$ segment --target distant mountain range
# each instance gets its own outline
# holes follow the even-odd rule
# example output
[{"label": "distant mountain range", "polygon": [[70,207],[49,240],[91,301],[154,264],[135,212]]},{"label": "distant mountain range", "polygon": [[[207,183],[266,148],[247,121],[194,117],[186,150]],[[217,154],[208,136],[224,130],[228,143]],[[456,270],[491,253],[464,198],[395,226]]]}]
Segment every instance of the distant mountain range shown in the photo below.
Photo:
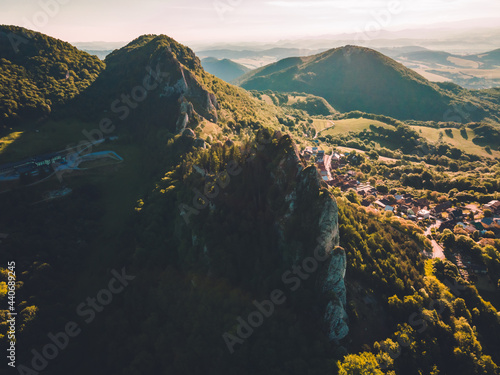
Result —
[{"label": "distant mountain range", "polygon": [[482,89],[500,86],[500,49],[477,54],[454,54],[442,51],[436,51],[423,48],[416,48],[412,50],[409,48],[380,48],[379,51],[393,58],[408,67],[415,70],[429,79],[433,81],[451,81],[459,85],[469,89]]},{"label": "distant mountain range", "polygon": [[218,49],[197,51],[197,55],[201,57],[212,57],[220,59],[229,59],[248,68],[253,69],[259,68],[266,65],[288,57],[301,56],[307,56],[319,53],[325,51],[326,49],[289,48],[261,48],[249,49],[236,47],[232,49]]},{"label": "distant mountain range", "polygon": [[259,58],[263,56],[273,57],[278,60],[281,59],[294,56],[305,56],[315,54],[323,51],[326,49],[314,49],[292,48],[272,48],[268,49],[245,49],[241,50],[231,49],[222,49],[202,50],[196,52],[198,56],[203,57],[228,58],[229,59],[255,58]]},{"label": "distant mountain range", "polygon": [[212,43],[208,45],[198,45],[195,51],[198,55],[203,50],[255,50],[259,51],[277,48],[294,49],[326,50],[346,45],[359,45],[375,49],[411,46],[419,46],[434,50],[442,50],[457,54],[478,53],[499,48],[498,42],[500,38],[500,29],[497,18],[490,18],[472,21],[460,21],[448,23],[441,23],[424,27],[411,27],[407,29],[399,30],[376,29],[365,32],[361,30],[349,33],[329,34],[281,40],[273,43],[250,43],[252,42],[234,44],[226,43]]},{"label": "distant mountain range", "polygon": [[416,47],[412,50],[411,46],[408,48],[397,48],[393,49],[385,48],[376,49],[392,58],[402,61],[419,61],[428,64],[432,67],[437,67],[440,65],[455,67],[466,67],[486,69],[495,69],[500,67],[500,49],[483,53],[467,55],[462,55],[454,54],[442,51],[436,51],[418,47]]},{"label": "distant mountain range", "polygon": [[250,69],[229,59],[218,59],[213,57],[209,57],[201,60],[201,64],[206,71],[227,82],[230,82],[240,77],[244,74],[250,71]]},{"label": "distant mountain range", "polygon": [[82,50],[92,55],[94,55],[98,57],[99,59],[104,60],[108,54],[109,55],[112,51],[113,53],[113,50]]},{"label": "distant mountain range", "polygon": [[71,43],[77,48],[90,54],[90,55],[94,55],[98,57],[103,61],[106,57],[108,55],[116,49],[120,48],[127,44],[126,42],[111,42],[97,41],[95,42],[79,42]]}]

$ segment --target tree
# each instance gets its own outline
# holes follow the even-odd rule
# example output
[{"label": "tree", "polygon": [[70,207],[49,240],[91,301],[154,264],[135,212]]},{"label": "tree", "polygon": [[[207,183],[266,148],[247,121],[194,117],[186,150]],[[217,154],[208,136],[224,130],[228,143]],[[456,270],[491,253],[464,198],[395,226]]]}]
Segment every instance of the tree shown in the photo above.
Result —
[{"label": "tree", "polygon": [[449,229],[445,229],[442,234],[441,239],[445,248],[450,249],[455,245],[455,235]]},{"label": "tree", "polygon": [[482,355],[479,361],[479,362],[482,372],[482,374],[492,375],[497,374],[498,366],[495,364],[490,356]]},{"label": "tree", "polygon": [[484,235],[485,238],[489,238],[493,239],[497,237],[496,236],[494,232],[492,231],[487,231]]},{"label": "tree", "polygon": [[379,155],[377,151],[373,150],[366,153],[366,155],[372,160],[377,160],[379,159]]},{"label": "tree", "polygon": [[359,205],[360,203],[358,195],[354,189],[349,189],[348,194],[347,192],[346,198],[352,203],[354,203]]},{"label": "tree", "polygon": [[472,317],[467,307],[464,299],[460,298],[456,298],[452,303],[456,318],[457,317],[464,317],[469,321],[471,321]]},{"label": "tree", "polygon": [[342,363],[338,362],[339,371],[338,374],[341,375],[382,375],[384,374],[381,369],[374,354],[368,352],[364,352],[358,355],[353,354],[345,357]]},{"label": "tree", "polygon": [[463,151],[457,148],[451,148],[450,151],[450,155],[452,159],[459,159],[462,155]]},{"label": "tree", "polygon": [[385,185],[377,185],[376,187],[377,191],[383,194],[387,194],[389,191],[388,187]]},{"label": "tree", "polygon": [[370,164],[365,163],[361,165],[360,168],[363,173],[368,173],[370,172],[372,168]]},{"label": "tree", "polygon": [[455,172],[459,171],[458,170],[458,165],[455,161],[449,163],[449,167],[450,171]]},{"label": "tree", "polygon": [[396,199],[394,195],[390,194],[392,195],[388,195],[386,198],[389,202],[390,204],[394,204],[396,203]]}]

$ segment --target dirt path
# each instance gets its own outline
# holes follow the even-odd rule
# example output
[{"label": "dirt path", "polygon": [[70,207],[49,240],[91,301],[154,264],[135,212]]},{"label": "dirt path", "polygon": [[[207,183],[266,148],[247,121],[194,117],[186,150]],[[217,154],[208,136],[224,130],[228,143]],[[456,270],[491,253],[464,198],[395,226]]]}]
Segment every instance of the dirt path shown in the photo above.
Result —
[{"label": "dirt path", "polygon": [[316,131],[316,133],[313,139],[317,138],[321,132],[325,131],[334,127],[335,125],[334,123],[330,121],[333,124],[331,125],[326,127],[318,131]]},{"label": "dirt path", "polygon": [[[348,152],[355,151],[358,153],[362,154],[366,154],[366,151],[358,149],[348,147],[340,146],[335,147],[343,152]],[[381,161],[392,162],[397,162],[398,160],[396,159],[387,157],[379,156],[379,160]]]}]

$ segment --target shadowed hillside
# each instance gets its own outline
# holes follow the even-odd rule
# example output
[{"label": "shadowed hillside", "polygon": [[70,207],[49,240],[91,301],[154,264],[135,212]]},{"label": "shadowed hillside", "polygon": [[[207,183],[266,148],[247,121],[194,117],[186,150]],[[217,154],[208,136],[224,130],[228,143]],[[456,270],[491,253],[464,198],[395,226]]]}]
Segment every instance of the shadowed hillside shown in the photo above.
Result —
[{"label": "shadowed hillside", "polygon": [[250,69],[242,65],[232,61],[228,59],[220,59],[209,57],[201,60],[202,66],[208,73],[212,74],[225,81],[230,82],[238,78],[244,74],[250,71]]}]

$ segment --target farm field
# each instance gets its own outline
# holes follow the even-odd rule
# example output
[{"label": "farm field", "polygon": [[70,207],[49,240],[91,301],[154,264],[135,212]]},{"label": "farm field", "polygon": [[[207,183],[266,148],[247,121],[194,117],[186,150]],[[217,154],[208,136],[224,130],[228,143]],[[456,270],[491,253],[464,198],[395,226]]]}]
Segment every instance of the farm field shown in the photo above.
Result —
[{"label": "farm field", "polygon": [[[393,126],[376,120],[362,118],[356,119],[347,119],[334,121],[334,127],[322,132],[322,135],[334,135],[341,134],[349,132],[361,132],[365,130],[370,130],[370,125],[381,126],[387,128],[393,128]],[[332,121],[327,121],[331,125]],[[330,125],[324,125],[323,128]],[[321,129],[315,128],[318,130],[323,130]],[[315,119],[314,126],[316,123]],[[326,121],[324,120],[318,120],[321,121]]]},{"label": "farm field", "polygon": [[440,129],[418,126],[412,126],[421,136],[431,142],[438,142],[440,137],[441,132],[443,135],[443,141],[470,154],[475,154],[484,157],[500,157],[500,152],[493,150],[489,153],[482,147],[473,143],[473,140],[475,136],[474,132],[470,129],[467,130],[467,138],[463,137],[459,129],[451,129],[452,138],[446,134],[446,129]]}]

